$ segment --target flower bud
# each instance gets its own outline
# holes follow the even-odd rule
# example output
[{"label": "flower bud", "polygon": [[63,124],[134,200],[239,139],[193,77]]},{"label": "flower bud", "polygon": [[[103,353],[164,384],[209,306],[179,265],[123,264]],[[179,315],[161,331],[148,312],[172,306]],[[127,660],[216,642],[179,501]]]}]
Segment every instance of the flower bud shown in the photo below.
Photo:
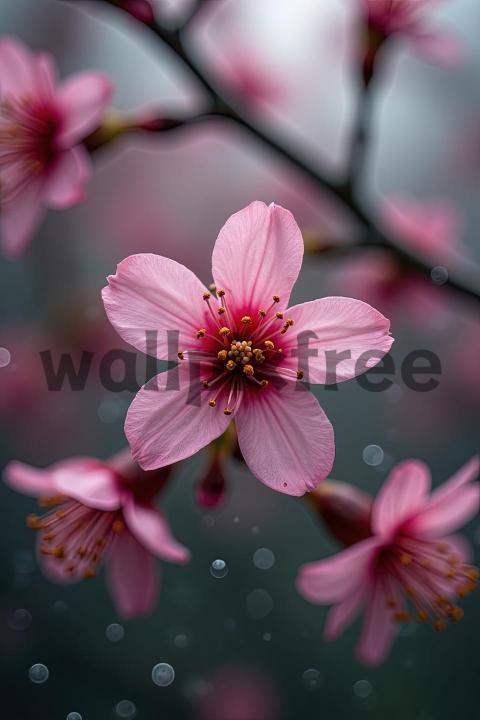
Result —
[{"label": "flower bud", "polygon": [[328,480],[321,483],[313,492],[309,493],[307,497],[322,521],[334,537],[344,545],[348,546],[370,537],[371,533],[370,521],[373,498],[367,494],[350,484],[333,480]]},{"label": "flower bud", "polygon": [[154,12],[151,0],[109,0],[114,4],[130,14],[137,20],[146,24],[154,23]]},{"label": "flower bud", "polygon": [[226,484],[223,463],[216,453],[209,463],[207,470],[196,487],[195,496],[199,505],[204,508],[212,508],[217,506],[222,500],[225,494]]}]

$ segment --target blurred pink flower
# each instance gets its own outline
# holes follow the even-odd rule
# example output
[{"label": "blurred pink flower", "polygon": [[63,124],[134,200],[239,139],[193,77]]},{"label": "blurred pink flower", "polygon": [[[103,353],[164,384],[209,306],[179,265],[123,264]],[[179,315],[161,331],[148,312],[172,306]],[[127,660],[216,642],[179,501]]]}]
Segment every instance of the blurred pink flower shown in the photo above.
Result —
[{"label": "blurred pink flower", "polygon": [[[333,429],[315,397],[299,381],[305,376],[313,384],[349,380],[359,373],[357,362],[366,350],[377,354],[361,370],[376,364],[392,345],[388,320],[371,307],[355,299],[330,297],[287,308],[290,294],[299,272],[303,255],[302,235],[291,213],[278,206],[256,202],[232,216],[220,232],[213,252],[212,265],[217,297],[213,297],[191,271],[168,258],[147,254],[131,256],[118,265],[116,275],[109,277],[103,296],[107,315],[123,339],[143,352],[155,353],[158,359],[170,360],[169,338],[178,336],[180,366],[154,378],[139,391],[129,410],[124,428],[135,458],[145,470],[167,465],[192,455],[224,432],[234,417],[241,451],[253,474],[268,486],[291,495],[301,495],[314,487],[329,474],[334,458]],[[333,380],[328,373],[328,350],[349,351],[351,357],[339,363]],[[156,347],[147,347],[147,330],[156,330]],[[309,340],[318,353],[314,358],[309,351]],[[208,402],[203,401],[202,393],[208,393]]]},{"label": "blurred pink flower", "polygon": [[312,603],[335,604],[328,615],[325,633],[327,638],[334,639],[350,624],[366,605],[366,618],[357,651],[359,659],[366,664],[377,665],[386,657],[395,636],[398,623],[408,621],[411,616],[408,605],[412,607],[419,622],[431,617],[435,630],[443,630],[447,620],[459,621],[464,613],[453,602],[454,597],[466,597],[475,587],[479,572],[468,564],[468,547],[463,539],[449,534],[478,513],[480,497],[480,485],[472,482],[478,477],[479,467],[478,457],[474,457],[447,482],[430,494],[430,472],[421,461],[407,460],[394,468],[372,506],[372,537],[359,542],[331,558],[305,565],[300,569],[297,581],[299,592]]},{"label": "blurred pink flower", "polygon": [[277,690],[268,676],[257,670],[239,666],[226,666],[209,678],[209,683],[212,687],[211,691],[196,698],[197,720],[276,720],[279,716],[280,704]]},{"label": "blurred pink flower", "polygon": [[375,41],[377,46],[382,40],[395,33],[402,33],[415,48],[420,53],[426,58],[436,63],[449,66],[456,63],[462,58],[462,47],[459,41],[447,33],[436,31],[431,31],[425,26],[424,11],[437,6],[440,0],[359,0],[368,16],[370,30],[376,32],[379,36]]},{"label": "blurred pink flower", "polygon": [[[446,201],[432,201],[420,203],[411,198],[398,195],[387,198],[379,208],[379,222],[400,247],[425,260],[433,267],[442,266],[448,271],[461,265],[466,259],[463,255],[460,239],[461,231],[461,220],[455,208]],[[397,308],[411,319],[424,320],[432,317],[432,312],[439,314],[448,308],[448,300],[433,281],[426,279],[421,272],[402,265],[395,259],[383,253],[377,256],[373,255],[356,258],[349,264],[345,264],[340,273],[344,283],[352,293],[379,308],[383,312],[394,313]]]},{"label": "blurred pink flower", "polygon": [[165,481],[169,468],[161,474],[130,474],[113,462],[107,463],[91,458],[72,458],[53,465],[46,469],[39,469],[17,462],[11,462],[4,470],[4,480],[15,490],[38,498],[40,507],[52,508],[45,516],[30,515],[27,519],[28,526],[39,531],[39,558],[46,575],[56,582],[68,582],[94,577],[101,563],[106,563],[108,584],[119,615],[126,618],[148,613],[154,606],[158,590],[158,573],[153,556],[175,563],[186,563],[191,553],[173,538],[165,517],[154,505],[154,497]]},{"label": "blurred pink flower", "polygon": [[385,228],[407,249],[428,259],[433,265],[458,263],[461,258],[461,247],[460,242],[461,224],[457,209],[447,201],[427,201],[420,203],[409,197],[398,195],[387,198],[380,207],[380,220]]},{"label": "blurred pink flower", "polygon": [[257,110],[265,109],[269,105],[275,105],[285,98],[286,90],[278,78],[275,78],[272,71],[265,67],[252,54],[243,49],[232,50],[230,47],[228,57],[218,65],[218,72],[220,79],[225,86],[242,101]]},{"label": "blurred pink flower", "polygon": [[61,86],[57,84],[56,70],[53,59],[47,54],[34,55],[18,40],[4,37],[0,42],[0,161],[1,201],[0,228],[4,252],[11,257],[16,257],[23,251],[41,220],[45,207],[58,209],[70,207],[83,199],[85,186],[91,173],[89,155],[80,142],[99,125],[112,92],[111,82],[100,73],[84,73],[74,76]]}]

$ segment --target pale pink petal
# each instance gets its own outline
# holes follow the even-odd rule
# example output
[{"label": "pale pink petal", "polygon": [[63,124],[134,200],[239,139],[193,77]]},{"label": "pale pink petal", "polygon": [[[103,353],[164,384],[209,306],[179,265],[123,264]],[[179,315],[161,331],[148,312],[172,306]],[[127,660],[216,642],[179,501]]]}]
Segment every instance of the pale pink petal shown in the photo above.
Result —
[{"label": "pale pink petal", "polygon": [[450,535],[440,538],[439,539],[439,543],[445,543],[449,545],[449,554],[456,555],[460,558],[462,563],[468,564],[473,561],[474,555],[472,547],[466,538],[462,535]]},{"label": "pale pink petal", "polygon": [[43,202],[52,209],[61,209],[70,207],[82,201],[85,197],[85,186],[91,175],[91,162],[90,157],[84,147],[80,146],[73,149],[62,152],[51,171],[49,176],[43,187]]},{"label": "pale pink petal", "polygon": [[475,482],[479,474],[479,460],[476,456],[457,472],[450,480],[433,492],[428,503],[412,520],[409,524],[411,531],[425,537],[435,537],[447,534],[462,526],[480,512],[480,484]]},{"label": "pale pink petal", "polygon": [[136,503],[133,498],[129,498],[123,509],[124,518],[129,529],[139,542],[151,553],[164,560],[175,563],[187,563],[190,558],[190,551],[175,540],[170,530],[167,520],[159,510],[151,506]]},{"label": "pale pink petal", "polygon": [[460,40],[446,33],[424,31],[418,28],[414,28],[408,31],[408,39],[417,51],[426,59],[434,63],[447,67],[454,67],[460,64],[465,58],[465,49]]},{"label": "pale pink petal", "polygon": [[289,329],[284,344],[284,352],[286,356],[286,366],[296,370],[301,369],[304,373],[304,380],[316,384],[331,384],[351,379],[377,364],[390,349],[394,339],[389,335],[390,323],[383,315],[366,303],[351,298],[337,297],[327,297],[322,299],[304,303],[288,309],[284,317],[294,320],[294,326]]},{"label": "pale pink petal", "polygon": [[379,545],[378,538],[369,538],[354,545],[327,559],[303,565],[300,569],[296,581],[296,586],[301,595],[311,602],[318,604],[328,604],[342,602],[353,593],[362,592],[366,581],[369,576]]},{"label": "pale pink petal", "polygon": [[480,463],[479,456],[474,456],[464,465],[447,481],[434,490],[431,494],[430,499],[430,505],[445,501],[454,500],[457,495],[458,490],[467,484],[475,481],[479,478],[480,468]]},{"label": "pale pink petal", "polygon": [[235,419],[239,445],[245,461],[254,475],[269,487],[287,494],[299,496],[315,488],[329,473],[333,463],[335,450],[333,428],[317,400],[308,390],[294,382],[289,382],[281,389],[277,389],[271,384],[259,392],[245,393]]},{"label": "pale pink petal", "polygon": [[104,511],[113,511],[118,509],[122,506],[123,495],[116,477],[112,470],[106,467],[91,467],[87,469],[79,467],[70,467],[65,464],[54,471],[54,482],[58,492],[75,500],[88,507]]},{"label": "pale pink petal", "polygon": [[[203,294],[207,290],[194,274],[184,266],[170,259],[151,254],[139,254],[128,257],[118,265],[116,274],[107,278],[109,285],[101,291],[108,318],[119,334],[125,341],[142,351],[164,360],[177,360],[176,354],[179,350],[191,348],[197,332],[204,324],[206,310]],[[169,337],[174,339],[178,337],[179,348],[169,348]],[[147,331],[157,332],[156,341],[147,339]]]},{"label": "pale pink petal", "polygon": [[25,45],[16,38],[4,37],[0,41],[0,97],[4,98],[10,95],[15,97],[25,95],[36,96],[37,92],[36,83],[37,79],[35,69],[34,57]]},{"label": "pale pink petal", "polygon": [[303,255],[303,240],[300,230],[291,213],[283,208],[273,204],[268,206],[261,202],[255,202],[230,217],[220,232],[215,245],[212,258],[212,273],[217,288],[225,290],[227,303],[230,297],[234,300],[235,306],[244,310],[256,311],[271,304],[273,295],[277,295],[281,298],[278,307],[286,307],[291,291],[300,271]]},{"label": "pale pink petal", "polygon": [[80,73],[69,78],[57,93],[57,102],[64,118],[63,128],[59,140],[62,147],[67,148],[76,144],[97,128],[100,124],[113,92],[113,87],[108,77],[100,73]]},{"label": "pale pink petal", "polygon": [[198,378],[190,378],[188,362],[179,368],[171,370],[153,378],[139,391],[128,410],[125,426],[125,432],[131,447],[133,457],[143,469],[148,470],[172,464],[192,455],[223,433],[232,419],[225,415],[220,407],[212,408],[201,394],[202,386]]},{"label": "pale pink petal", "polygon": [[41,200],[41,183],[31,182],[15,199],[2,206],[0,217],[0,233],[4,254],[11,259],[17,258],[25,249],[43,218],[44,210]]},{"label": "pale pink petal", "polygon": [[4,468],[3,475],[4,482],[13,489],[24,494],[35,497],[50,496],[56,493],[54,481],[54,474],[50,468],[44,469],[35,468],[20,462],[13,461]]},{"label": "pale pink petal", "polygon": [[388,654],[393,641],[397,633],[397,627],[393,620],[391,611],[387,606],[387,596],[379,580],[377,580],[372,588],[362,632],[355,654],[362,663],[373,666],[380,664]]},{"label": "pale pink petal", "polygon": [[107,561],[107,581],[115,606],[120,617],[127,619],[148,613],[153,610],[158,595],[159,583],[159,570],[156,566],[155,560],[130,533],[127,531],[117,536],[111,553]]},{"label": "pale pink petal", "polygon": [[52,56],[44,53],[42,53],[35,58],[37,82],[37,88],[42,98],[46,100],[51,100],[53,99],[57,82],[57,75],[55,63]]},{"label": "pale pink petal", "polygon": [[368,585],[366,580],[364,584],[355,589],[341,601],[329,610],[324,631],[324,635],[327,640],[333,640],[339,636],[345,628],[353,622],[360,612],[364,604]]},{"label": "pale pink petal", "polygon": [[427,503],[431,482],[430,470],[424,463],[414,460],[407,460],[394,467],[381,489],[374,502],[372,510],[372,526],[373,532],[384,536],[394,533],[400,525],[412,517]]}]

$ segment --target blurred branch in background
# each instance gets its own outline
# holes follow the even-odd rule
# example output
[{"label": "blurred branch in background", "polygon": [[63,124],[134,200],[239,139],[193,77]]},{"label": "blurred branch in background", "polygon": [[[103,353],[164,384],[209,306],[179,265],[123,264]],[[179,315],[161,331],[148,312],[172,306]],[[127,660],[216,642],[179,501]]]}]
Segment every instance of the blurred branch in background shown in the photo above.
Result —
[{"label": "blurred branch in background", "polygon": [[[361,174],[368,141],[368,131],[371,106],[370,77],[363,84],[357,107],[357,117],[354,128],[346,178],[343,182],[334,180],[315,168],[293,150],[255,124],[239,105],[234,107],[223,94],[221,90],[214,88],[203,71],[189,53],[184,42],[183,35],[207,0],[198,0],[193,5],[189,14],[178,29],[172,30],[165,28],[154,17],[152,12],[136,12],[137,4],[131,0],[95,0],[104,4],[111,5],[127,13],[151,31],[179,57],[201,84],[209,100],[209,106],[206,111],[190,119],[153,119],[117,126],[117,131],[102,138],[100,129],[87,144],[90,150],[95,150],[124,132],[139,130],[164,132],[185,127],[197,122],[214,117],[220,117],[233,122],[242,127],[289,162],[294,167],[305,175],[322,191],[326,191],[350,211],[363,228],[361,238],[347,249],[379,248],[394,256],[402,266],[419,271],[431,282],[435,268],[431,262],[401,246],[392,238],[379,228],[357,199],[354,188]],[[465,297],[480,301],[480,277],[475,271],[467,281],[446,276],[442,284]],[[312,248],[312,252],[324,253],[324,247]],[[329,245],[329,252],[334,250]]]}]

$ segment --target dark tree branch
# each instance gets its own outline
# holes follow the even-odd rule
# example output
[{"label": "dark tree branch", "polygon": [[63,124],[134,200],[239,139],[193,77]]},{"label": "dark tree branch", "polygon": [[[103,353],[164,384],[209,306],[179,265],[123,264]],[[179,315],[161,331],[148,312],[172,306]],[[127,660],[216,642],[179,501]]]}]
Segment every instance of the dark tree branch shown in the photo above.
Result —
[{"label": "dark tree branch", "polygon": [[[363,226],[366,238],[359,243],[359,247],[377,247],[389,252],[402,263],[421,272],[430,280],[434,266],[427,260],[413,254],[399,245],[378,227],[365,211],[354,196],[353,185],[362,165],[366,141],[367,115],[369,111],[369,102],[362,100],[359,104],[359,115],[353,138],[352,149],[346,183],[339,182],[330,178],[284,144],[281,140],[277,140],[254,123],[240,108],[234,107],[221,91],[215,88],[195,61],[188,53],[183,42],[183,32],[179,30],[170,31],[154,20],[141,23],[146,27],[175,53],[198,80],[208,97],[210,104],[209,110],[196,118],[218,116],[234,122],[245,129],[307,177],[322,191],[326,191],[344,205]],[[468,298],[480,301],[480,280],[478,276],[472,279],[471,286],[449,276],[444,285]],[[97,0],[97,2],[113,5],[125,10],[123,6],[118,4],[118,0]],[[188,27],[188,22],[183,27]]]}]

